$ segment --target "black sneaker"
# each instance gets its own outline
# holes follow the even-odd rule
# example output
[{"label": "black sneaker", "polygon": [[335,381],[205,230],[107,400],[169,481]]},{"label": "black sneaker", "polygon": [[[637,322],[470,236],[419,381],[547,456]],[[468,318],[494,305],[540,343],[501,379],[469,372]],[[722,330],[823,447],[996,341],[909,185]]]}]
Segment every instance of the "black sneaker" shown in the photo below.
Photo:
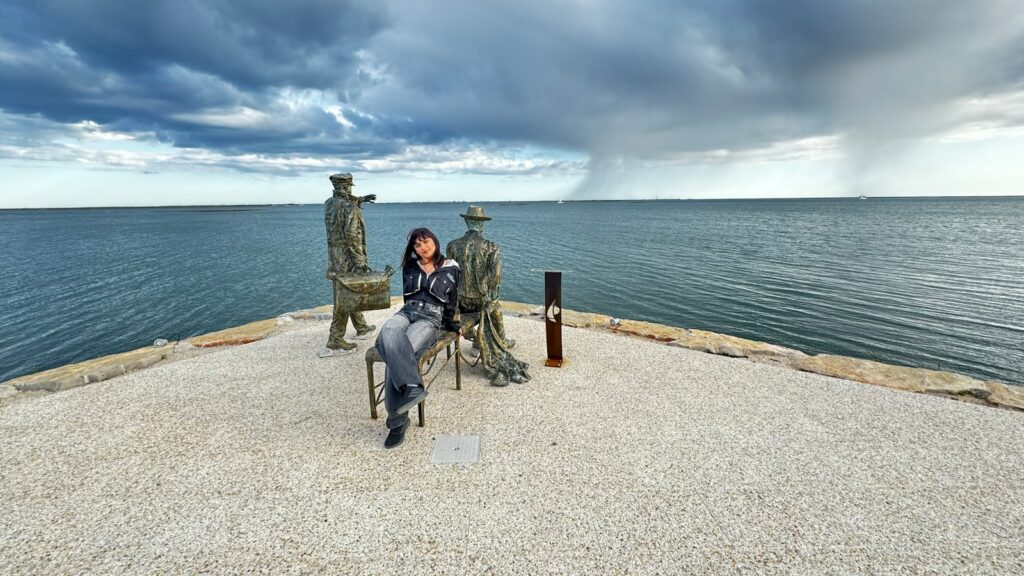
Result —
[{"label": "black sneaker", "polygon": [[407,412],[425,399],[428,393],[426,389],[420,386],[406,386],[406,389],[402,404],[397,408],[397,413],[401,414]]},{"label": "black sneaker", "polygon": [[391,428],[383,446],[387,449],[395,448],[403,442],[408,423],[403,425],[392,429]]}]

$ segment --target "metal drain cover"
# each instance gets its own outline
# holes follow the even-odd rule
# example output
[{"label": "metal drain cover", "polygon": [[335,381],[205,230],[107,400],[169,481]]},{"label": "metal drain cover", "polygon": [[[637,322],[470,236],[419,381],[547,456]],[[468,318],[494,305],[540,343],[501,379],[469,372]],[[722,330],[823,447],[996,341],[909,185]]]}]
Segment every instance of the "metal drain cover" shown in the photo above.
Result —
[{"label": "metal drain cover", "polygon": [[440,435],[436,438],[431,457],[431,464],[444,464],[475,463],[479,462],[480,444],[480,435]]}]

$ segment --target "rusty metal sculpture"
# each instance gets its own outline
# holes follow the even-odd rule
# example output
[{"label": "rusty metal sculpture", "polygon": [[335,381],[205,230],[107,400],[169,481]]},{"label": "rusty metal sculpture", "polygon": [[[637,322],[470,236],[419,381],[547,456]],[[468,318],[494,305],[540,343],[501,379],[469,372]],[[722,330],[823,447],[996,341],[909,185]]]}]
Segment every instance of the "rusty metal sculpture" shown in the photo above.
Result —
[{"label": "rusty metal sculpture", "polygon": [[547,351],[547,358],[545,365],[549,367],[561,367],[563,363],[562,338],[561,281],[561,271],[545,271],[545,314],[544,312]]},{"label": "rusty metal sculpture", "polygon": [[[464,236],[450,242],[446,248],[446,256],[459,262],[463,276],[459,288],[459,305],[462,318],[461,325],[467,329],[466,337],[474,342],[473,350],[478,350],[480,355],[479,361],[494,386],[504,386],[512,382],[525,382],[530,380],[527,363],[517,360],[510,352],[516,341],[506,338],[499,296],[502,267],[500,250],[495,243],[483,237],[484,223],[490,219],[482,207],[470,206],[466,214],[460,214],[469,229]],[[467,330],[475,324],[475,330]]]}]

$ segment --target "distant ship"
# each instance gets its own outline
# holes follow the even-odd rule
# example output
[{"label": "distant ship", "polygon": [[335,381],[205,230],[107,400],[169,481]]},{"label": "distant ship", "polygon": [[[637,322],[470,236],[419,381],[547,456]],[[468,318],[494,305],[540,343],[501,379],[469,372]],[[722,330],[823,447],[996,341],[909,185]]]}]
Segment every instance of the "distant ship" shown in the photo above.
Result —
[{"label": "distant ship", "polygon": [[564,201],[560,199],[557,202],[557,204],[564,204]]},{"label": "distant ship", "polygon": [[861,200],[865,200],[868,198],[864,195],[860,195],[858,199]]}]

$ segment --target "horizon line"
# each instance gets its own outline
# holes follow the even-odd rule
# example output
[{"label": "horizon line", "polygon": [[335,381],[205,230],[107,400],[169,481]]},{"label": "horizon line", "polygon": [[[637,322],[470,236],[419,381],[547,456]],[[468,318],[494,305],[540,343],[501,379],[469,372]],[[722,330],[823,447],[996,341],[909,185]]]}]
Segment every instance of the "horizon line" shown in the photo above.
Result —
[{"label": "horizon line", "polygon": [[[681,198],[628,198],[606,199],[559,199],[537,200],[479,200],[467,201],[459,200],[374,202],[374,204],[526,204],[584,202],[642,202],[675,201],[685,202],[700,201],[724,202],[735,201],[822,200],[860,200],[859,196],[801,196],[793,197]],[[183,204],[137,205],[81,206],[19,207],[0,207],[0,211],[37,210],[82,210],[127,209],[182,208],[257,208],[291,206],[315,206],[323,202],[300,203],[286,202],[275,203],[243,204]],[[865,199],[883,200],[906,199],[926,199],[1024,198],[1024,194],[1001,195],[997,194],[978,194],[974,195],[909,195],[887,196],[866,196]]]}]

